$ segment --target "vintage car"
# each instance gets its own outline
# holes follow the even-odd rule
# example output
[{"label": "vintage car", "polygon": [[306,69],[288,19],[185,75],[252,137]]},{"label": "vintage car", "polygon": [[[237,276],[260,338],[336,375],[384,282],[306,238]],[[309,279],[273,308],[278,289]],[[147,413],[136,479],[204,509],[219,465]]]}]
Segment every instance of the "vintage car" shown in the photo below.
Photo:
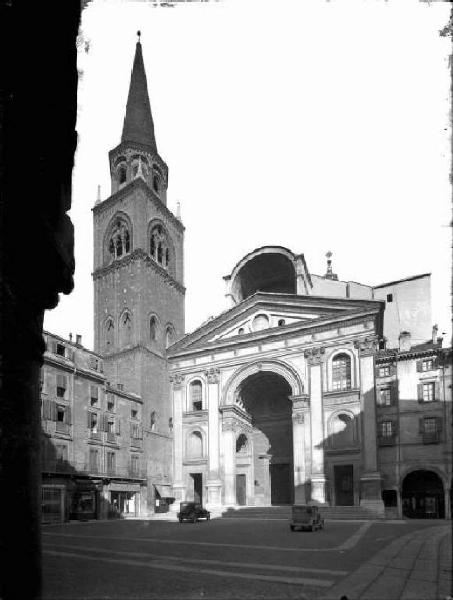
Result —
[{"label": "vintage car", "polygon": [[177,517],[180,523],[186,520],[195,523],[200,519],[206,519],[208,522],[210,519],[210,512],[203,508],[201,504],[193,502],[180,502],[180,510],[177,514]]},{"label": "vintage car", "polygon": [[303,530],[308,530],[312,531],[324,528],[324,520],[321,516],[318,507],[313,505],[292,505],[292,514],[290,524],[291,531],[295,531],[296,529]]}]

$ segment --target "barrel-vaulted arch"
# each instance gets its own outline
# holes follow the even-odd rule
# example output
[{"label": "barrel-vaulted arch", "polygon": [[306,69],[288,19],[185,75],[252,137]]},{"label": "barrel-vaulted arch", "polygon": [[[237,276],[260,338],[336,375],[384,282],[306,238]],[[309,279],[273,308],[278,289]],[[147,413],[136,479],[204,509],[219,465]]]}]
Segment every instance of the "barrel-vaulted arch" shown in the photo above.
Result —
[{"label": "barrel-vaulted arch", "polygon": [[239,302],[259,291],[268,292],[296,294],[296,257],[289,249],[279,246],[267,246],[255,250],[244,257],[234,268],[229,278],[230,284],[230,292],[236,302]]},{"label": "barrel-vaulted arch", "polygon": [[297,370],[292,366],[280,360],[269,360],[267,361],[256,361],[241,368],[234,372],[223,387],[221,401],[221,405],[233,405],[236,401],[236,391],[245,380],[252,375],[262,372],[271,372],[279,375],[285,379],[290,387],[294,397],[303,394],[303,383]]}]

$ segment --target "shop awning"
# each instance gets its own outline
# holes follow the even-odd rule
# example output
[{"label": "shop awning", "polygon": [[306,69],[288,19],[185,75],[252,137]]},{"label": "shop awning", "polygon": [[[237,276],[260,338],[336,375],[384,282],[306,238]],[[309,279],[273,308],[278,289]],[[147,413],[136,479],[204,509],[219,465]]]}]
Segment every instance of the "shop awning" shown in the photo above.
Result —
[{"label": "shop awning", "polygon": [[172,486],[167,484],[153,484],[158,494],[161,498],[171,498],[173,497],[173,493]]}]

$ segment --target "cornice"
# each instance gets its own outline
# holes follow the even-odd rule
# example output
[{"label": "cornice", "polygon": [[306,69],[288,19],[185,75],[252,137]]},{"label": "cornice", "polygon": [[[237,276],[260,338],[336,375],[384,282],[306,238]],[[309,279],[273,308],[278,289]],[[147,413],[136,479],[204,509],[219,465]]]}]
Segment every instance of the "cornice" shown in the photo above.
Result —
[{"label": "cornice", "polygon": [[398,350],[390,350],[382,351],[386,354],[376,354],[376,363],[379,364],[392,363],[390,362],[409,360],[415,358],[422,358],[426,356],[447,355],[451,352],[451,348],[434,348],[430,349],[417,350],[413,350],[402,352]]},{"label": "cornice", "polygon": [[[212,353],[212,347],[217,350],[228,349],[237,349],[261,343],[273,342],[277,339],[290,340],[309,333],[314,334],[321,333],[333,329],[333,325],[339,322],[345,323],[349,326],[363,323],[364,319],[375,314],[369,311],[359,313],[330,316],[318,320],[316,325],[312,322],[304,322],[291,324],[287,326],[270,328],[257,332],[207,342],[197,347],[197,340],[193,340],[193,347],[190,346],[184,347],[183,343],[191,334],[180,340],[173,345],[174,349],[167,353],[168,357],[174,359],[193,354],[202,354],[207,352]],[[323,343],[329,344],[337,338],[331,340],[323,340]]]},{"label": "cornice", "polygon": [[162,267],[157,263],[145,252],[139,248],[129,254],[119,259],[115,260],[109,265],[96,269],[92,274],[93,280],[96,280],[115,270],[125,267],[135,260],[143,260],[147,267],[151,268],[161,276],[167,284],[174,288],[182,294],[185,294],[185,287],[175,279]]},{"label": "cornice", "polygon": [[154,204],[155,208],[163,214],[177,228],[182,235],[185,230],[185,228],[181,221],[175,217],[171,211],[166,207],[155,193],[141,178],[136,178],[127,184],[119,190],[103,201],[91,208],[94,215],[98,214],[111,207],[112,205],[130,195],[130,193],[136,189],[140,189],[145,192],[148,199]]}]

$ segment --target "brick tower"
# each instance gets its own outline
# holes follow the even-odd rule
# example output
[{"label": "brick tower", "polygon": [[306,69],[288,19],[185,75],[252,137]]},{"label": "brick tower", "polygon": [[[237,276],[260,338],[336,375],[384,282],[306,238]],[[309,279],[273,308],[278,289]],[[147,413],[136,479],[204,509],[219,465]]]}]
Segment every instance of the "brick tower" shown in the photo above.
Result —
[{"label": "brick tower", "polygon": [[109,152],[111,180],[111,196],[102,201],[98,200],[93,210],[94,224],[94,336],[95,351],[103,355],[106,374],[111,384],[140,395],[142,399],[143,446],[148,478],[148,500],[153,497],[153,484],[171,484],[171,408],[165,348],[184,333],[183,240],[184,228],[180,220],[166,206],[168,168],[157,150],[140,39],[136,49],[121,140],[120,144]]}]

